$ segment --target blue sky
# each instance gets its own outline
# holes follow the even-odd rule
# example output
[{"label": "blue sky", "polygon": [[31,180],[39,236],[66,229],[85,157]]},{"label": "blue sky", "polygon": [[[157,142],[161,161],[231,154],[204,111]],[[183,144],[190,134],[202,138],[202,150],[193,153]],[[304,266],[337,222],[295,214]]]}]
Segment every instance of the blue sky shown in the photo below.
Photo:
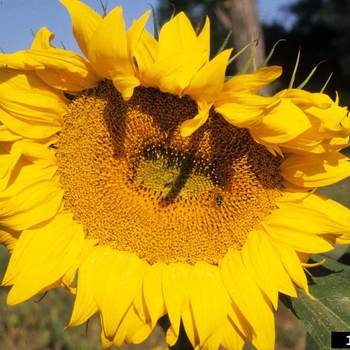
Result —
[{"label": "blue sky", "polygon": [[[0,51],[8,53],[30,48],[33,37],[31,32],[37,32],[39,28],[46,26],[51,31],[55,33],[55,37],[53,44],[58,47],[62,47],[61,42],[62,41],[66,49],[76,51],[77,47],[71,33],[71,24],[70,17],[64,6],[57,0],[0,0]],[[257,0],[259,15],[261,20],[268,23],[274,20],[276,20],[282,23],[287,23],[291,21],[291,17],[280,11],[281,7],[294,1],[292,0]],[[133,18],[137,18],[150,8],[147,2],[156,7],[157,0],[108,0],[108,8],[110,9],[116,6],[122,5],[124,16],[128,27],[131,23]],[[99,0],[84,0],[84,2],[96,10],[101,14],[101,6]],[[153,21],[149,21],[148,30],[153,30],[151,23]]]}]

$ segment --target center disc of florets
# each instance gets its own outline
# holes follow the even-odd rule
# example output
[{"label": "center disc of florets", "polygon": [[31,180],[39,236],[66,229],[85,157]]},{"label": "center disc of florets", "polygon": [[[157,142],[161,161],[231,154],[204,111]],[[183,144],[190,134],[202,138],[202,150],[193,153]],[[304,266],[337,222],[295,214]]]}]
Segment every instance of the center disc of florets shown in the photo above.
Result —
[{"label": "center disc of florets", "polygon": [[108,245],[114,249],[134,252],[150,263],[161,262],[187,262],[194,265],[199,260],[217,264],[229,249],[240,249],[252,229],[260,228],[260,223],[275,207],[275,200],[280,194],[281,177],[278,172],[280,161],[252,139],[248,130],[234,127],[212,110],[206,123],[191,136],[185,138],[180,135],[180,126],[183,121],[193,118],[197,113],[197,104],[188,95],[181,98],[152,88],[138,87],[129,101],[124,102],[120,94],[110,82],[104,82],[99,87],[87,91],[75,98],[66,117],[57,147],[60,181],[65,191],[65,208],[74,214],[74,219],[83,225],[88,237],[98,240],[101,245]]}]

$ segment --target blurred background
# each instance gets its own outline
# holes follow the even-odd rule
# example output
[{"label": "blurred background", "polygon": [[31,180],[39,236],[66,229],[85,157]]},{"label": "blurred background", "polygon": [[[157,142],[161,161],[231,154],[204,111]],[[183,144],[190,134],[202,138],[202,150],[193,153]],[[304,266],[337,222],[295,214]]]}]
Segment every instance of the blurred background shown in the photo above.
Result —
[{"label": "blurred background", "polygon": [[[320,91],[332,73],[332,76],[326,88],[325,92],[335,99],[337,92],[340,98],[340,105],[349,105],[350,101],[350,16],[350,0],[169,0],[107,0],[107,11],[122,4],[127,27],[131,24],[133,18],[137,18],[150,8],[150,4],[154,7],[160,25],[169,20],[175,8],[175,13],[185,11],[195,27],[202,22],[205,16],[209,16],[211,22],[212,44],[212,57],[217,52],[232,27],[233,32],[227,46],[234,47],[236,53],[254,39],[258,42],[256,59],[258,66],[274,46],[279,39],[286,39],[277,45],[269,64],[283,65],[283,75],[272,87],[270,93],[288,86],[295,66],[299,49],[301,56],[293,88],[303,82],[315,66],[322,62],[304,89],[313,92]],[[73,296],[63,289],[56,289],[49,292],[42,300],[37,296],[22,304],[11,307],[6,306],[6,296],[9,288],[0,288],[0,339],[1,349],[58,350],[82,349],[86,350],[101,349],[100,335],[101,329],[98,314],[91,318],[87,324],[63,331],[64,327],[68,324],[74,300]],[[0,52],[9,53],[30,48],[34,33],[41,27],[46,26],[56,35],[53,45],[80,52],[71,33],[70,18],[65,8],[57,0],[0,0]],[[276,328],[277,334],[276,349],[308,350],[306,331],[301,322],[287,309],[282,304],[276,315]],[[127,350],[167,349],[161,329],[157,329],[143,345],[126,345],[121,348]],[[339,184],[322,189],[321,192],[349,207],[350,199],[347,194],[349,189],[349,183],[346,179]],[[241,69],[251,51],[249,49],[228,68],[228,75],[232,75]],[[0,278],[4,275],[9,256],[6,250],[0,245]],[[102,8],[100,0],[84,0],[84,2],[102,14]],[[153,34],[153,25],[150,19],[147,29]],[[341,258],[342,262],[348,263],[348,252]],[[246,350],[253,349],[247,345]]]}]

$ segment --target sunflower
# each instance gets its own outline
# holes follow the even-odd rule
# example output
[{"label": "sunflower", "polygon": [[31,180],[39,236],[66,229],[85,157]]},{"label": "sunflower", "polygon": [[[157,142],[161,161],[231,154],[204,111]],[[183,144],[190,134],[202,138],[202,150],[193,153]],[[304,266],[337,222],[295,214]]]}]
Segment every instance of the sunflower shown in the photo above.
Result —
[{"label": "sunflower", "polygon": [[77,294],[69,326],[81,325],[98,311],[101,317],[103,347],[120,346],[124,343],[140,343],[146,339],[161,317],[167,315],[170,325],[165,335],[169,345],[175,344],[183,327],[193,347],[205,349],[241,349],[246,339],[259,349],[272,349],[274,345],[274,312],[277,308],[278,292],[297,298],[299,287],[311,297],[304,272],[310,254],[332,250],[334,243],[349,243],[349,210],[334,201],[315,194],[315,188],[332,184],[350,175],[350,160],[338,151],[348,145],[350,129],[347,110],[324,94],[289,88],[269,97],[259,95],[259,90],[281,76],[281,67],[260,68],[251,74],[240,74],[225,81],[225,70],[232,50],[226,50],[209,60],[210,25],[208,18],[199,34],[193,28],[185,14],[179,13],[164,25],[157,40],[144,28],[149,15],[148,11],[126,31],[120,6],[103,18],[85,4],[75,0],[61,0],[71,14],[74,36],[85,58],[76,53],[53,47],[50,43],[54,35],[44,27],[38,32],[30,50],[0,55],[0,129],[1,145],[0,240],[12,253],[2,284],[11,287],[7,302],[12,305],[60,285]]}]

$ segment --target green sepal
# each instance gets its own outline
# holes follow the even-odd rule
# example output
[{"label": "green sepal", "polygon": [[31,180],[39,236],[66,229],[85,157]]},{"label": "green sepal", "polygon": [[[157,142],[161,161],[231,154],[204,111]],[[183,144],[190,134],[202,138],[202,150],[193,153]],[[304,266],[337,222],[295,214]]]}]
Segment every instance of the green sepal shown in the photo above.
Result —
[{"label": "green sepal", "polygon": [[308,76],[297,88],[298,89],[302,89],[307,83],[313,75],[318,67],[321,63],[325,62],[326,61],[322,61],[318,63],[313,69]]},{"label": "green sepal", "polygon": [[215,57],[221,53],[225,48],[227,45],[230,38],[232,34],[233,30],[231,29],[228,33],[224,41],[219,49],[215,55]]},{"label": "green sepal", "polygon": [[280,42],[285,41],[287,40],[285,39],[281,39],[276,42],[266,58],[264,60],[259,66],[258,69],[264,68],[267,64],[271,58],[274,52],[276,47]]},{"label": "green sepal", "polygon": [[333,71],[328,78],[326,82],[320,92],[320,93],[324,93],[323,92],[327,86],[333,74]]},{"label": "green sepal", "polygon": [[153,22],[154,30],[154,38],[158,43],[159,39],[158,22],[157,20],[156,13],[152,4],[148,3],[149,6],[150,4],[152,11]]},{"label": "green sepal", "polygon": [[297,70],[299,64],[300,56],[300,49],[299,49],[296,62],[293,72],[288,88],[291,89],[293,86]]}]

